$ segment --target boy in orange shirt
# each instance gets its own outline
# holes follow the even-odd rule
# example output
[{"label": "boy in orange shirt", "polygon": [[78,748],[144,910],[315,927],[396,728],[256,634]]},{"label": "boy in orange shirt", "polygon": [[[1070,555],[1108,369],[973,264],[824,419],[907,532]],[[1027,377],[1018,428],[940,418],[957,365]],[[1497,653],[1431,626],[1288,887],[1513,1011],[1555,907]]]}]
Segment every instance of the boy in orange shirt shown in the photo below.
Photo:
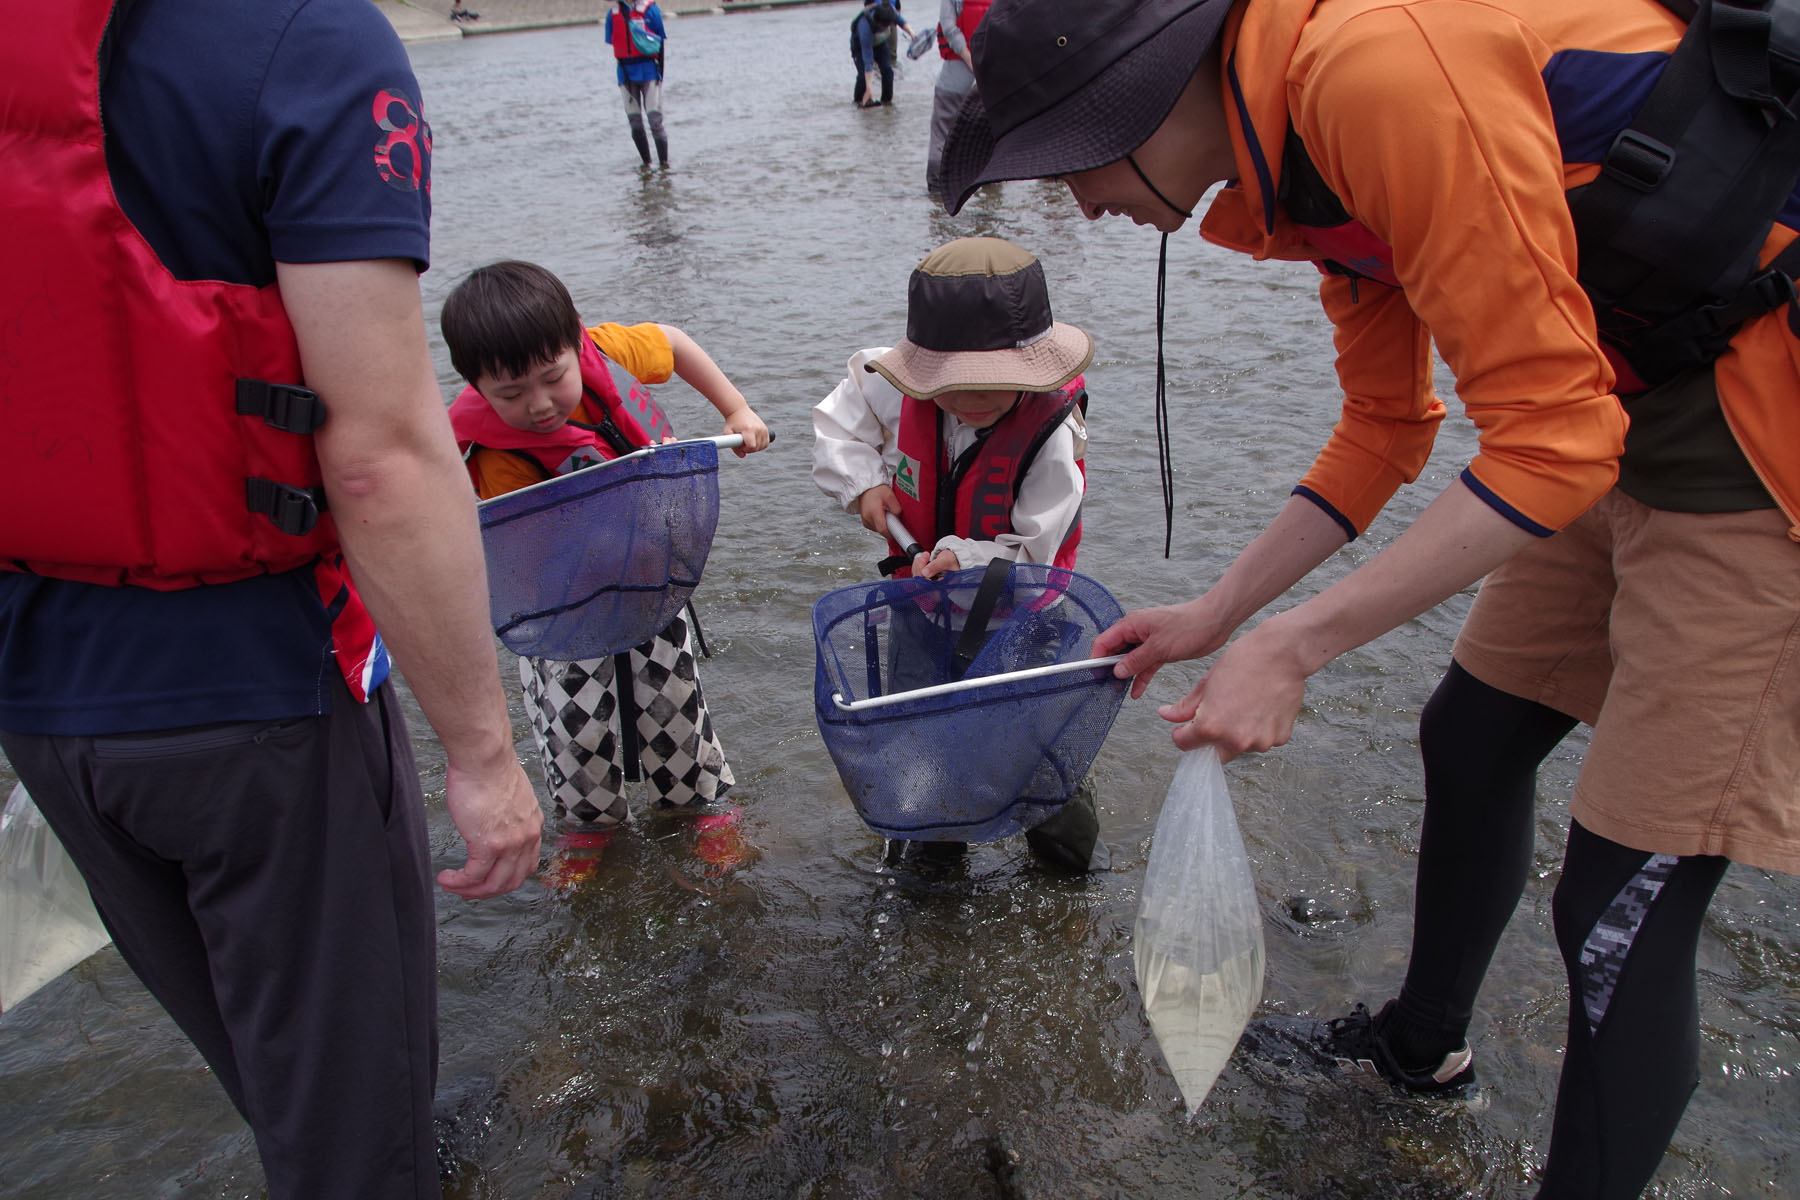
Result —
[{"label": "boy in orange shirt", "polygon": [[[621,397],[608,368],[614,362],[635,381],[657,384],[677,375],[705,396],[724,417],[724,432],[744,437],[739,456],[763,449],[770,439],[765,424],[705,351],[677,327],[651,323],[584,327],[566,287],[549,270],[510,260],[478,269],[451,291],[440,321],[454,366],[470,384],[450,407],[451,421],[477,493],[485,500],[672,438],[666,418],[636,383]],[[660,806],[685,806],[719,799],[734,782],[701,693],[687,620],[680,615],[650,641],[623,654],[569,663],[522,656],[519,668],[525,699],[557,817],[572,815],[595,834],[630,820],[623,783],[647,778]]]}]

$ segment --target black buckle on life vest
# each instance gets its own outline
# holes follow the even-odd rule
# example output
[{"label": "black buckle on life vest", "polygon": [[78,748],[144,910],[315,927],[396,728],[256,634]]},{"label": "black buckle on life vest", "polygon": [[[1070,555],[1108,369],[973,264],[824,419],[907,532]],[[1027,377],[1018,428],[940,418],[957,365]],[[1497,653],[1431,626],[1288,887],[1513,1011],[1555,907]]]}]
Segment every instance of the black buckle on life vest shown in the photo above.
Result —
[{"label": "black buckle on life vest", "polygon": [[259,415],[267,425],[280,431],[303,435],[312,433],[325,422],[326,410],[316,393],[300,385],[274,383],[253,379],[237,379],[236,384],[236,412],[241,415]]},{"label": "black buckle on life vest", "polygon": [[1634,129],[1626,128],[1616,137],[1605,158],[1603,173],[1620,183],[1641,192],[1652,192],[1662,183],[1674,166],[1677,156],[1673,148]]},{"label": "black buckle on life vest", "polygon": [[327,507],[323,488],[301,488],[258,477],[251,477],[246,480],[247,505],[250,511],[268,517],[281,532],[293,536],[304,536],[315,527],[321,514]]}]

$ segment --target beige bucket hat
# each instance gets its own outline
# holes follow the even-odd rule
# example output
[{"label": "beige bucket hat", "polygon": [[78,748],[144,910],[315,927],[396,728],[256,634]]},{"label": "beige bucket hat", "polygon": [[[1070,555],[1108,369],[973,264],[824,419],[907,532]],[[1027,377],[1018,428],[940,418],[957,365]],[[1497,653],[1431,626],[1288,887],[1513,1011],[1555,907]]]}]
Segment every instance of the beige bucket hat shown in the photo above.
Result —
[{"label": "beige bucket hat", "polygon": [[1094,355],[1092,337],[1075,326],[1053,320],[1043,268],[1033,255],[1003,238],[979,237],[951,240],[928,254],[913,271],[909,284],[907,334],[893,349],[866,364],[865,369],[881,374],[904,393],[922,400],[959,390],[1051,391],[1062,386],[1086,368]]}]

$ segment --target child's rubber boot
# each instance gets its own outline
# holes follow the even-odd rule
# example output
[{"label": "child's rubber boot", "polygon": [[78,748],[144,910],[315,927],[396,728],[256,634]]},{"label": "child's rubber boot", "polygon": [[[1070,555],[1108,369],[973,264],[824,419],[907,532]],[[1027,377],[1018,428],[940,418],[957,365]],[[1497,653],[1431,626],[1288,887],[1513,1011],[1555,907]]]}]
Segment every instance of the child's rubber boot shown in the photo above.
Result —
[{"label": "child's rubber boot", "polygon": [[728,874],[749,862],[754,856],[753,849],[744,837],[741,829],[742,811],[735,805],[724,811],[697,816],[693,821],[695,855],[706,863],[709,875]]},{"label": "child's rubber boot", "polygon": [[1090,779],[1083,781],[1072,798],[1047,820],[1025,832],[1024,836],[1031,851],[1041,860],[1068,871],[1082,873],[1107,870],[1110,866],[1110,853],[1100,834],[1091,783]]},{"label": "child's rubber boot", "polygon": [[556,891],[567,891],[593,874],[599,864],[602,852],[612,839],[616,831],[612,828],[567,832],[557,838],[549,860],[541,874],[544,884]]}]

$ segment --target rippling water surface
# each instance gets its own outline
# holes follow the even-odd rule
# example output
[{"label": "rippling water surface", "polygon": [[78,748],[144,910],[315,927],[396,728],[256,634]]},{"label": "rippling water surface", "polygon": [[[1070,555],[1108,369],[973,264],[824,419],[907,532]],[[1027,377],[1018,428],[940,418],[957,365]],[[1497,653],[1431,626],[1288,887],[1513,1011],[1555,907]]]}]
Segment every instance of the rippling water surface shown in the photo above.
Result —
[{"label": "rippling water surface", "polygon": [[[1485,1087],[1474,1104],[1432,1104],[1286,1075],[1240,1051],[1191,1121],[1145,1027],[1132,976],[1129,937],[1151,833],[1177,758],[1153,706],[1185,692],[1197,668],[1171,668],[1122,713],[1096,768],[1112,871],[1083,881],[1046,874],[1012,842],[982,847],[941,879],[889,871],[845,797],[810,713],[810,603],[827,589],[869,577],[881,547],[810,484],[809,407],[835,384],[851,351],[901,335],[909,267],[937,242],[973,232],[1011,237],[1044,259],[1058,316],[1093,332],[1090,482],[1081,565],[1129,606],[1185,598],[1203,588],[1281,504],[1334,420],[1336,396],[1311,267],[1246,261],[1179,234],[1170,244],[1168,357],[1178,475],[1174,554],[1163,560],[1153,433],[1155,235],[1126,224],[1085,222],[1059,187],[1025,182],[988,190],[953,219],[927,201],[921,184],[935,57],[905,66],[892,110],[853,110],[845,4],[671,19],[666,100],[674,170],[639,173],[598,26],[423,44],[412,49],[435,134],[434,264],[423,280],[429,318],[466,270],[502,256],[534,259],[562,274],[589,320],[663,320],[695,335],[779,435],[770,452],[720,468],[724,518],[697,601],[713,654],[704,682],[738,779],[746,842],[736,864],[700,850],[680,819],[647,819],[608,848],[594,877],[561,895],[538,884],[478,905],[439,895],[443,1110],[450,1197],[1526,1197],[1548,1136],[1564,1024],[1565,984],[1548,923],[1580,741],[1572,738],[1543,771],[1538,867],[1484,989],[1473,1034]],[[1390,995],[1404,967],[1420,796],[1415,715],[1446,664],[1466,595],[1333,664],[1312,682],[1293,745],[1228,768],[1263,903],[1268,959],[1263,1012],[1333,1012]],[[251,1139],[196,1056],[109,949],[0,1020],[0,1190],[12,1198],[259,1197],[264,1190]],[[1652,1196],[1800,1196],[1796,1141],[1800,886],[1739,866],[1728,874],[1701,945],[1702,1081]],[[1453,407],[1430,468],[1302,594],[1338,577],[1392,537],[1468,460],[1473,430]],[[442,755],[415,720],[440,860],[459,850],[442,808]],[[711,431],[711,409],[674,383],[659,395],[687,430]],[[439,344],[434,347],[447,398],[458,384]],[[521,714],[520,753],[536,764]]]}]

